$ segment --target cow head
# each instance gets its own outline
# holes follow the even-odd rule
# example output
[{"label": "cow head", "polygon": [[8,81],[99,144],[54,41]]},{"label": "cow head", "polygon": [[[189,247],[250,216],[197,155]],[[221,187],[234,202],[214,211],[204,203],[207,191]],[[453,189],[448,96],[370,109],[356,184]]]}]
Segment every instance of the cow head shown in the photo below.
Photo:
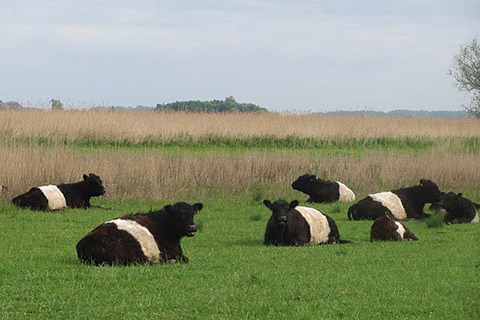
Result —
[{"label": "cow head", "polygon": [[394,215],[389,211],[386,211],[384,216],[383,219],[385,219],[386,223],[386,225],[390,228],[388,229],[394,230],[398,229],[398,224],[397,226],[396,221]]},{"label": "cow head", "polygon": [[441,207],[446,210],[449,211],[453,211],[461,206],[460,201],[462,197],[462,193],[457,194],[453,192],[449,192],[444,194],[443,199],[441,202]]},{"label": "cow head", "polygon": [[426,203],[431,203],[438,202],[442,200],[442,193],[439,188],[435,183],[430,180],[425,179],[421,179],[420,181],[420,185],[422,189],[423,193],[423,196]]},{"label": "cow head", "polygon": [[91,173],[88,175],[84,174],[83,177],[85,184],[86,182],[88,192],[90,196],[99,196],[105,194],[106,190],[100,177],[95,174]]},{"label": "cow head", "polygon": [[269,200],[264,200],[263,202],[265,206],[271,210],[272,212],[272,217],[274,222],[277,227],[283,227],[286,225],[287,221],[287,216],[289,211],[297,206],[298,206],[299,202],[295,200],[289,203],[283,200],[274,201],[273,203]]},{"label": "cow head", "polygon": [[303,192],[307,191],[312,184],[316,179],[316,177],[315,175],[305,174],[301,176],[297,178],[298,179],[291,184],[291,185],[293,189]]},{"label": "cow head", "polygon": [[198,230],[196,225],[194,222],[194,215],[198,213],[203,207],[203,203],[196,203],[192,205],[184,202],[179,202],[173,205],[166,205],[164,209],[170,217],[170,221],[174,232],[181,237],[184,236],[193,237]]}]

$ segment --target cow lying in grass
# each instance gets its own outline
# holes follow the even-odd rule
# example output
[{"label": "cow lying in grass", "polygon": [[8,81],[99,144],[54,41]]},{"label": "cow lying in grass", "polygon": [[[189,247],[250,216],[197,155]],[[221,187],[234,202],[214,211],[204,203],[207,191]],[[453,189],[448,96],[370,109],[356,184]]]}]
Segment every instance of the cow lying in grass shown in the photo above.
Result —
[{"label": "cow lying in grass", "polygon": [[444,217],[444,222],[448,224],[465,223],[479,223],[479,218],[477,210],[479,209],[480,205],[477,204],[468,199],[463,197],[461,193],[448,192],[444,194],[443,199],[441,202],[441,207],[447,211]]},{"label": "cow lying in grass", "polygon": [[414,240],[418,240],[418,238],[404,225],[400,222],[396,221],[392,213],[388,211],[384,215],[377,218],[374,222],[371,228],[370,241],[391,241]]},{"label": "cow lying in grass", "polygon": [[99,265],[105,264],[110,265],[116,264],[125,265],[136,263],[144,263],[179,262],[188,263],[189,259],[184,255],[180,243],[180,239],[185,236],[190,237],[194,236],[197,230],[193,218],[204,206],[200,203],[190,205],[184,202],[179,202],[173,205],[167,205],[161,210],[148,213],[123,216],[104,223],[93,230],[78,242],[76,247],[78,258],[84,262]]},{"label": "cow lying in grass", "polygon": [[273,203],[269,200],[264,200],[264,205],[272,211],[272,215],[268,221],[264,238],[264,245],[299,246],[309,244],[349,243],[350,241],[341,239],[338,228],[334,220],[327,215],[325,215],[313,208],[298,206],[298,201],[293,201],[289,203],[283,200],[274,201]]},{"label": "cow lying in grass", "polygon": [[51,185],[31,188],[29,191],[14,198],[13,197],[12,203],[22,208],[29,208],[35,210],[57,210],[65,208],[90,208],[90,198],[93,197],[103,195],[106,191],[99,176],[91,173],[89,175],[83,174],[83,181],[74,183],[55,185]]},{"label": "cow lying in grass", "polygon": [[355,195],[351,189],[350,189],[344,184],[338,181],[320,180],[315,175],[305,174],[297,178],[291,185],[293,189],[298,190],[310,196],[307,202],[314,202],[318,203],[329,202],[347,202],[355,200]]},{"label": "cow lying in grass", "polygon": [[374,220],[379,217],[384,215],[387,211],[392,213],[396,219],[424,219],[430,216],[423,212],[424,204],[436,202],[442,200],[442,194],[438,187],[434,182],[424,179],[420,179],[420,185],[379,193],[371,194],[350,207],[348,211],[348,218],[356,220]]}]

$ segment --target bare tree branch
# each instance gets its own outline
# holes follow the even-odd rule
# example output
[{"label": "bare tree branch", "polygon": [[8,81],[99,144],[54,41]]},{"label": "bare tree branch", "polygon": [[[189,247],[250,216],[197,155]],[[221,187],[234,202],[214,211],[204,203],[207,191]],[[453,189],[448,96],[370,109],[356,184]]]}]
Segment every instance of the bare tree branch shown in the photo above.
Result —
[{"label": "bare tree branch", "polygon": [[461,91],[473,94],[469,105],[462,107],[471,114],[480,119],[480,45],[478,40],[475,38],[470,42],[463,46],[461,46],[458,54],[454,56],[452,68],[448,70],[447,74],[451,76],[455,79],[457,88]]}]

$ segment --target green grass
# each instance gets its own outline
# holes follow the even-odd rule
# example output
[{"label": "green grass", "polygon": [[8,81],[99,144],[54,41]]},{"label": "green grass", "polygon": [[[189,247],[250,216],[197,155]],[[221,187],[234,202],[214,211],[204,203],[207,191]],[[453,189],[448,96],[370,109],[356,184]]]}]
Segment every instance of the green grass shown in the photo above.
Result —
[{"label": "green grass", "polygon": [[[33,136],[26,138],[10,138],[9,142],[14,145],[37,146],[48,148],[61,146],[71,148],[76,151],[86,152],[96,150],[131,152],[154,150],[185,151],[195,151],[199,152],[212,151],[223,151],[238,152],[256,150],[269,150],[274,151],[283,150],[293,152],[300,150],[305,150],[316,153],[358,153],[362,154],[366,151],[388,152],[394,150],[398,152],[425,152],[442,143],[443,139],[421,138],[398,138],[386,137],[364,138],[331,138],[321,139],[310,137],[302,137],[293,135],[285,137],[267,136],[237,137],[228,137],[217,135],[211,135],[195,137],[190,135],[181,135],[174,137],[148,137],[140,141],[135,141],[128,139],[110,140],[95,136],[78,139],[59,138],[43,136]],[[464,140],[463,149],[474,150],[479,149],[477,141]]]},{"label": "green grass", "polygon": [[19,210],[8,204],[0,204],[0,293],[0,319],[286,319],[479,319],[480,259],[478,245],[479,225],[455,225],[432,229],[420,222],[405,223],[421,240],[416,242],[388,243],[369,243],[370,221],[347,221],[346,214],[349,204],[312,205],[336,219],[343,238],[353,240],[352,244],[299,247],[267,247],[262,244],[264,229],[270,213],[261,203],[253,200],[262,196],[256,190],[252,197],[219,195],[215,198],[203,200],[205,207],[196,218],[202,229],[195,237],[182,239],[183,250],[190,259],[190,264],[146,265],[123,267],[94,267],[78,263],[75,251],[76,242],[94,227],[107,220],[123,214],[159,208],[167,203],[160,201],[94,201],[98,204],[115,209],[69,210],[45,213]]}]

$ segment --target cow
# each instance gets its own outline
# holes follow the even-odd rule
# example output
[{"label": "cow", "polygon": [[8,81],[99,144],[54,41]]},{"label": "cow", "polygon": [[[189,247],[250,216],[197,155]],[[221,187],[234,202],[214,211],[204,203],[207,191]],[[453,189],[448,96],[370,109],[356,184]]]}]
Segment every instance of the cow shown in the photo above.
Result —
[{"label": "cow", "polygon": [[88,208],[91,206],[89,198],[103,195],[106,191],[99,176],[95,174],[91,173],[89,175],[83,174],[83,181],[74,183],[55,185],[50,185],[32,188],[27,192],[12,199],[13,204],[21,208],[29,208],[33,210],[58,210],[66,208]]},{"label": "cow", "polygon": [[184,255],[180,243],[182,236],[193,237],[197,231],[197,227],[194,222],[194,215],[204,207],[202,203],[189,204],[182,201],[172,205],[167,205],[158,211],[122,216],[106,222],[98,226],[81,239],[76,246],[77,256],[84,263],[96,265],[127,265],[131,264],[177,262],[188,263],[189,259]]},{"label": "cow", "polygon": [[308,207],[298,206],[299,202],[295,200],[289,203],[284,200],[280,200],[272,202],[264,199],[263,204],[273,212],[267,224],[264,240],[264,245],[291,246],[301,246],[307,244],[320,244],[349,243],[350,241],[341,239],[338,228],[334,220],[328,216],[313,208]]},{"label": "cow", "polygon": [[405,225],[400,222],[396,221],[394,216],[390,211],[386,211],[384,215],[377,218],[372,225],[370,235],[370,242],[379,241],[391,241],[414,240],[419,240]]},{"label": "cow", "polygon": [[462,193],[449,192],[444,194],[443,199],[441,202],[441,207],[447,211],[444,217],[445,224],[468,223],[479,223],[479,216],[477,210],[480,207],[476,203],[462,196]]},{"label": "cow", "polygon": [[351,189],[341,182],[337,181],[323,180],[315,177],[315,175],[305,174],[296,179],[290,186],[294,189],[309,195],[308,203],[314,202],[318,203],[331,202],[347,202],[355,200],[355,195]]},{"label": "cow", "polygon": [[403,188],[386,192],[371,194],[350,207],[348,211],[348,219],[361,220],[374,220],[380,216],[383,216],[387,210],[392,213],[396,219],[400,220],[409,219],[426,219],[429,215],[423,212],[425,203],[439,202],[442,198],[441,192],[436,183],[426,179],[420,179],[420,185]]}]

